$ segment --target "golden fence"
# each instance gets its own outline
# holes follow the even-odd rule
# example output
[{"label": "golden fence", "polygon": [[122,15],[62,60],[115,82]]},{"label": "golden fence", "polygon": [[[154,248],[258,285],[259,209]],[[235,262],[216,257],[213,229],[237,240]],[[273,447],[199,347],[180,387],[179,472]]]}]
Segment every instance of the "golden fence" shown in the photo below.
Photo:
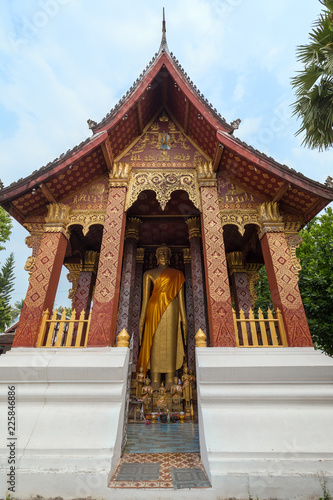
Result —
[{"label": "golden fence", "polygon": [[277,307],[275,319],[272,312],[269,308],[267,314],[267,320],[264,316],[260,307],[258,310],[258,318],[255,318],[254,312],[250,309],[247,318],[241,308],[238,319],[236,313],[233,309],[233,318],[237,347],[288,347],[287,339],[281,312]]},{"label": "golden fence", "polygon": [[91,317],[91,310],[88,319],[85,319],[85,312],[83,309],[81,312],[78,320],[76,320],[76,313],[73,309],[68,320],[66,308],[63,310],[61,316],[55,309],[50,320],[50,314],[48,310],[44,311],[36,347],[57,347],[78,348],[87,346]]}]

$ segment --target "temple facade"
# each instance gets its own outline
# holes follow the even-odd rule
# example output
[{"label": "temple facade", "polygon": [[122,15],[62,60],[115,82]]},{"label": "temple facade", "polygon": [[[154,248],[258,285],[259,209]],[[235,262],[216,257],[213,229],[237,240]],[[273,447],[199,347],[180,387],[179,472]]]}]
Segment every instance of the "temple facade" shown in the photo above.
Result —
[{"label": "temple facade", "polygon": [[[332,361],[314,349],[298,286],[300,229],[333,200],[333,186],[320,184],[273,160],[234,136],[238,121],[228,124],[199,91],[167,47],[164,24],[160,49],[126,94],[99,124],[88,119],[91,137],[26,178],[0,190],[0,205],[29,231],[25,242],[32,250],[25,267],[31,278],[11,351],[0,359],[1,380],[17,388],[19,420],[17,486],[18,497],[35,494],[73,498],[86,488],[86,495],[113,498],[108,483],[120,458],[126,400],[126,383],[130,341],[134,366],[139,356],[139,328],[143,272],[156,267],[156,248],[165,243],[172,251],[171,266],[184,272],[188,338],[185,355],[189,369],[196,371],[201,456],[212,485],[205,498],[245,497],[250,480],[255,494],[275,498],[294,498],[307,488],[310,497],[320,491],[319,473],[333,480],[332,427]],[[266,267],[274,310],[255,312],[255,287],[260,267]],[[60,317],[53,306],[62,267],[67,267],[72,311]],[[7,456],[6,445],[1,443],[2,458]],[[98,479],[98,486],[90,491],[88,485]],[[271,490],[267,485],[268,476],[273,480]],[[0,483],[5,492],[6,481]]]}]

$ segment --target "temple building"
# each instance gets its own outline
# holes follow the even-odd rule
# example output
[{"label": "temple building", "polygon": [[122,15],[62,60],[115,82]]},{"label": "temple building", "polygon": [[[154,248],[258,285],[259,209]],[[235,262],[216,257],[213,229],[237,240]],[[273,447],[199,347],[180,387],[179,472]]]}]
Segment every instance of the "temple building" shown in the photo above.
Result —
[{"label": "temple building", "polygon": [[[25,268],[30,275],[28,289],[11,351],[0,357],[1,390],[1,427],[7,429],[7,386],[15,387],[17,416],[16,465],[16,497],[34,496],[76,498],[82,495],[103,498],[156,498],[156,490],[147,488],[114,490],[112,479],[122,456],[122,444],[126,435],[128,399],[140,352],[140,316],[145,292],[142,279],[159,265],[158,247],[171,249],[168,264],[185,278],[171,299],[184,292],[186,317],[179,326],[184,342],[180,367],[176,364],[172,373],[186,387],[187,369],[196,376],[194,411],[198,420],[201,460],[210,485],[202,497],[202,489],[184,489],[181,498],[248,498],[248,492],[260,498],[311,498],[321,492],[320,480],[324,476],[333,488],[333,360],[314,349],[298,286],[299,261],[295,252],[301,242],[299,231],[333,199],[333,187],[329,181],[324,185],[310,179],[258,151],[234,136],[240,120],[229,124],[206,100],[168,48],[164,20],[160,49],[120,101],[99,123],[88,119],[91,137],[27,177],[0,190],[0,205],[29,232],[25,242],[32,251]],[[266,267],[274,310],[255,312],[255,286],[261,266]],[[62,268],[67,268],[72,309],[60,315],[53,307]],[[7,435],[0,437],[1,461],[8,463]],[[193,410],[192,395],[183,396],[186,416]],[[159,490],[159,498],[170,498],[179,492]],[[8,490],[8,476],[1,475],[1,492]],[[163,407],[163,390],[152,401]],[[148,366],[143,373],[151,378],[153,368]]]}]

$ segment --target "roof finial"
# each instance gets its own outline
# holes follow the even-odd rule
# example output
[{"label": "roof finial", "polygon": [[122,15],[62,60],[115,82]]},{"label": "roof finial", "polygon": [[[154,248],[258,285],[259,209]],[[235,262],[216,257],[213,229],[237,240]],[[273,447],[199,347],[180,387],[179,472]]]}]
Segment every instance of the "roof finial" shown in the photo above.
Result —
[{"label": "roof finial", "polygon": [[165,14],[165,10],[163,6],[163,13],[162,30],[162,36],[160,48],[160,51],[164,50],[168,48],[167,46],[166,35],[166,27]]}]

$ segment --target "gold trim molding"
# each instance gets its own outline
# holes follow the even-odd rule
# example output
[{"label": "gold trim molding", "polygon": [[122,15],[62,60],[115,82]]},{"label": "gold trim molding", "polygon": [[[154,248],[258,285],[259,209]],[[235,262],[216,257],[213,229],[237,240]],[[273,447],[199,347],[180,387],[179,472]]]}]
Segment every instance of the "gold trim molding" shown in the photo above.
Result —
[{"label": "gold trim molding", "polygon": [[139,230],[142,223],[142,221],[138,218],[129,218],[127,221],[125,233],[125,239],[128,238],[133,238],[137,240],[139,239]]},{"label": "gold trim molding", "polygon": [[254,224],[260,227],[260,222],[258,214],[256,210],[237,211],[231,210],[230,211],[220,210],[221,219],[221,223],[222,227],[229,224],[237,226],[240,233],[243,236],[245,232],[245,226],[248,224]]},{"label": "gold trim molding", "polygon": [[189,239],[193,238],[194,237],[201,237],[200,226],[200,221],[198,217],[194,217],[187,220],[186,219],[186,223],[188,227],[189,235]]},{"label": "gold trim molding", "polygon": [[29,274],[29,281],[35,265],[36,258],[41,242],[42,238],[44,234],[44,228],[43,224],[31,223],[25,223],[24,226],[31,234],[25,238],[25,242],[28,248],[32,249],[32,256],[28,257],[26,262],[24,268]]},{"label": "gold trim molding", "polygon": [[261,228],[259,239],[261,239],[266,233],[279,232],[284,232],[284,224],[283,219],[279,211],[279,206],[277,202],[273,203],[274,202],[266,202],[261,204],[258,210]]},{"label": "gold trim molding", "polygon": [[69,216],[70,207],[61,203],[56,203],[48,205],[48,213],[45,218],[45,222],[44,231],[47,233],[56,233],[61,232],[68,240],[70,235],[67,227]]},{"label": "gold trim molding", "polygon": [[82,263],[80,260],[80,263],[66,263],[64,264],[66,268],[67,268],[69,272],[66,277],[67,277],[68,281],[72,284],[72,288],[70,289],[68,293],[68,298],[73,301],[72,302],[72,306],[73,306],[76,293],[78,287],[78,283],[80,275],[80,273],[82,269]]},{"label": "gold trim molding", "polygon": [[210,162],[201,162],[197,167],[197,171],[199,187],[216,187],[217,183],[216,172],[214,172],[212,163]]},{"label": "gold trim molding", "polygon": [[67,227],[68,228],[73,225],[78,225],[82,226],[82,230],[84,237],[88,234],[90,226],[97,224],[104,226],[105,218],[105,211],[78,211],[74,210],[70,213],[68,222]]},{"label": "gold trim molding", "polygon": [[131,168],[129,164],[124,162],[114,162],[112,170],[109,174],[109,187],[127,187],[129,179]]},{"label": "gold trim molding", "polygon": [[285,225],[285,234],[290,254],[294,272],[298,279],[299,272],[302,268],[300,262],[300,258],[297,257],[296,252],[297,248],[302,244],[303,238],[299,235],[299,231],[302,225],[300,222],[286,222]]},{"label": "gold trim molding", "polygon": [[129,209],[138,198],[141,192],[145,190],[153,190],[156,194],[156,198],[160,205],[163,211],[171,197],[172,192],[179,190],[183,190],[187,192],[191,200],[197,209],[201,210],[198,182],[196,172],[191,169],[162,169],[150,169],[148,170],[132,171],[130,177],[126,200],[125,211]]},{"label": "gold trim molding", "polygon": [[96,275],[98,266],[99,260],[99,252],[95,251],[85,251],[84,265],[82,265],[82,271],[95,273]]},{"label": "gold trim molding", "polygon": [[136,262],[142,264],[144,263],[144,257],[145,249],[143,248],[137,248],[136,255]]},{"label": "gold trim molding", "polygon": [[186,264],[190,264],[191,262],[191,253],[189,248],[185,248],[183,249],[184,263]]}]

